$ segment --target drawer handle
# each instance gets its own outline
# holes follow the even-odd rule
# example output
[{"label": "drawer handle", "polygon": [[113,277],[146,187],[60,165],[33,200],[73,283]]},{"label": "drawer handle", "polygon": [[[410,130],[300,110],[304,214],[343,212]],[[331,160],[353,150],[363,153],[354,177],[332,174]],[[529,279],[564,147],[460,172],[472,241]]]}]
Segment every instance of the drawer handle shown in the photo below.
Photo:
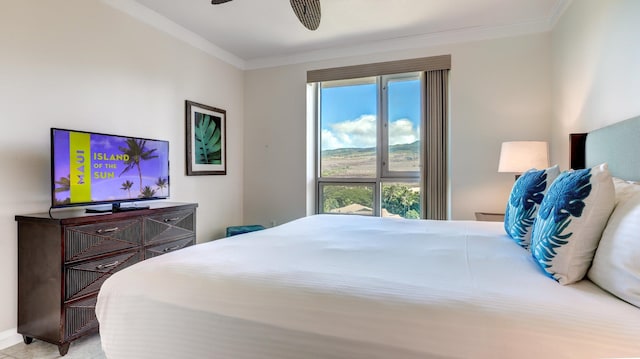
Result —
[{"label": "drawer handle", "polygon": [[166,253],[167,252],[168,252],[179,249],[180,247],[179,243],[178,245],[172,247],[164,248],[162,251]]},{"label": "drawer handle", "polygon": [[165,218],[164,221],[166,223],[170,222],[177,221],[181,218],[178,217],[175,217],[171,218]]},{"label": "drawer handle", "polygon": [[117,266],[119,263],[119,261],[117,259],[115,262],[107,264],[101,264],[95,267],[99,270],[103,269]]},{"label": "drawer handle", "polygon": [[104,229],[100,229],[95,232],[99,234],[113,232],[118,231],[119,227],[114,227],[112,228]]}]

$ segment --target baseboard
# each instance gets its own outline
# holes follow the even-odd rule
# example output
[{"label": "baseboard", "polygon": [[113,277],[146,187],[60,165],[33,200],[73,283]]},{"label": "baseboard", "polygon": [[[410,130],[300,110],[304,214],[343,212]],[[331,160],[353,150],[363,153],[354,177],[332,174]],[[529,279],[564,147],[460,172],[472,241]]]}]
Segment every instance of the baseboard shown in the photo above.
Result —
[{"label": "baseboard", "polygon": [[22,342],[22,336],[17,333],[17,328],[13,328],[2,332],[0,332],[0,350],[1,350],[19,343]]}]

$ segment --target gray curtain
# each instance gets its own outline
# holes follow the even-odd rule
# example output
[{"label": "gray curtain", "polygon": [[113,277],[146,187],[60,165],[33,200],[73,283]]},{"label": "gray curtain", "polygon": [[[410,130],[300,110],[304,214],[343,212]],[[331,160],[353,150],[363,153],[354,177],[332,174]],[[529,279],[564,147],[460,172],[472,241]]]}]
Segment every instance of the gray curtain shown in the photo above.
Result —
[{"label": "gray curtain", "polygon": [[422,193],[423,217],[427,219],[435,219],[442,220],[447,219],[448,209],[448,105],[448,78],[449,70],[425,71],[425,127],[423,135],[423,149],[424,159],[422,176],[424,180],[424,189]]}]

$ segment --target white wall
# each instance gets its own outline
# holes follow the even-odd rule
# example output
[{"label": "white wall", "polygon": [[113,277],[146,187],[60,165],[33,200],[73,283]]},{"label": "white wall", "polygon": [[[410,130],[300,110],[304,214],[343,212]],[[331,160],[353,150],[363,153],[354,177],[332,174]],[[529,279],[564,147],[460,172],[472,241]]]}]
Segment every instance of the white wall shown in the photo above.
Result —
[{"label": "white wall", "polygon": [[[243,72],[140,22],[96,0],[39,1],[35,0],[3,0],[0,12],[0,116],[2,123],[0,134],[0,157],[2,172],[0,179],[0,291],[0,342],[15,333],[17,304],[17,233],[14,215],[47,211],[50,203],[49,127],[58,127],[170,140],[171,180],[171,201],[199,202],[197,226],[198,242],[223,236],[225,226],[242,223],[243,142]],[[185,98],[227,110],[228,172],[227,176],[202,176],[186,177],[185,172],[185,133],[184,104]]]},{"label": "white wall", "polygon": [[585,132],[640,115],[640,47],[637,42],[640,37],[640,0],[579,0],[572,3],[552,32],[553,115],[552,154],[553,159],[567,168],[569,164],[568,133]]},{"label": "white wall", "polygon": [[269,225],[273,222],[280,223],[306,215],[306,197],[307,135],[305,86],[306,70],[446,54],[452,55],[451,88],[451,173],[452,219],[473,219],[474,211],[490,211],[503,212],[513,180],[513,175],[496,173],[501,142],[509,140],[549,140],[551,115],[550,82],[550,33],[443,46],[429,47],[426,43],[424,49],[386,53],[272,68],[247,71],[245,78],[245,150],[244,217],[246,222]]}]

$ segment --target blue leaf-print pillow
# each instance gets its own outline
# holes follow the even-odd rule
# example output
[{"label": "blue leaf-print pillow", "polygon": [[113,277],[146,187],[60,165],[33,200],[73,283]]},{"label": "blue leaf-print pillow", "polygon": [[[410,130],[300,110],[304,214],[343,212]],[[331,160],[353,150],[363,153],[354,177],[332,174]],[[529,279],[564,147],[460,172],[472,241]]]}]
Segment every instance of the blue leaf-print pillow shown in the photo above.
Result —
[{"label": "blue leaf-print pillow", "polygon": [[505,212],[505,216],[504,227],[507,234],[521,246],[525,248],[529,247],[533,223],[536,217],[538,209],[550,185],[559,174],[559,168],[557,165],[551,168],[540,170],[530,170],[521,175],[513,186]]},{"label": "blue leaf-print pillow", "polygon": [[585,275],[591,264],[602,233],[615,204],[615,196],[613,182],[605,163],[589,169],[565,172],[559,175],[552,184],[542,202],[534,224],[531,240],[531,251],[534,258],[545,272],[562,284],[569,284],[581,280]]}]

